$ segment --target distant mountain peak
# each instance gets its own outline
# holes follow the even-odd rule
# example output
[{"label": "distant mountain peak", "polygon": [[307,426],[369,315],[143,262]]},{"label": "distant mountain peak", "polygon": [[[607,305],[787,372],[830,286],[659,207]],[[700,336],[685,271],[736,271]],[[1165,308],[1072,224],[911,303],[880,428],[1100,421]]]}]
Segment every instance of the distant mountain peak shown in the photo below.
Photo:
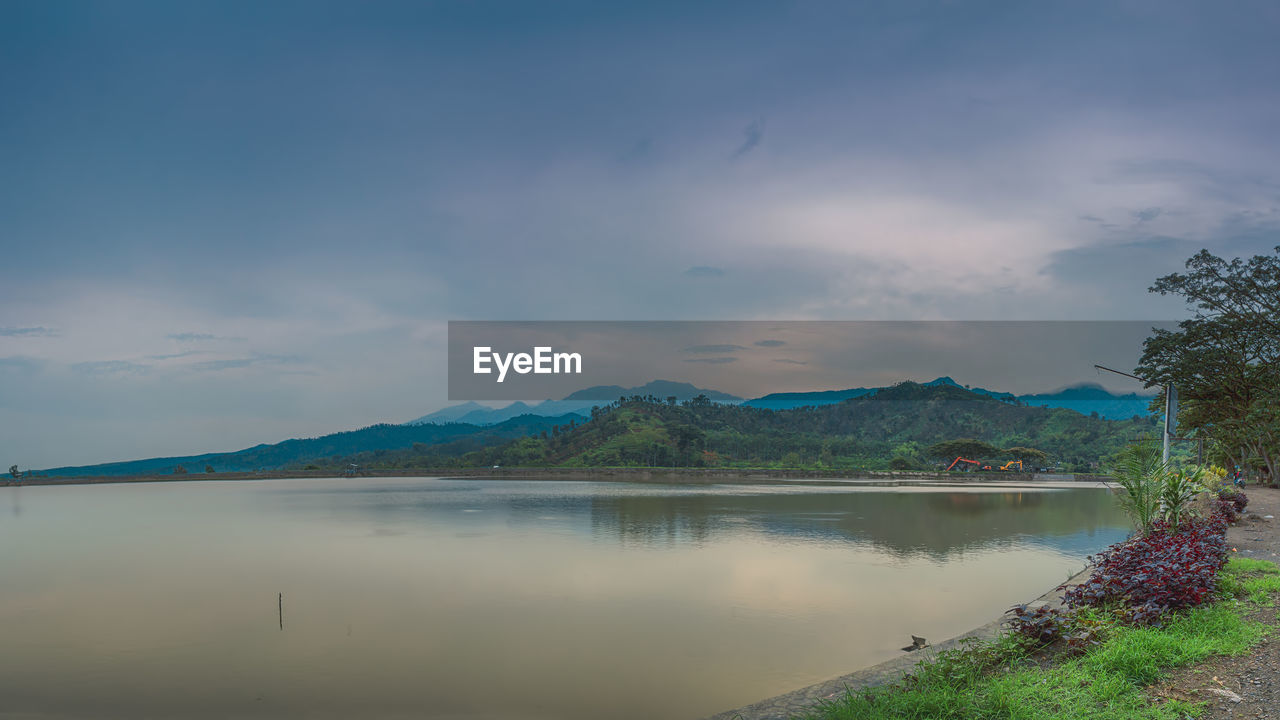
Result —
[{"label": "distant mountain peak", "polygon": [[[1096,412],[1103,417],[1114,419],[1127,419],[1135,415],[1144,416],[1148,414],[1147,406],[1152,395],[1138,393],[1120,394],[1110,392],[1097,383],[1085,382],[1066,387],[1053,392],[1017,395],[1009,393],[962,385],[949,376],[941,376],[931,381],[920,383],[909,382],[910,386],[933,388],[951,388],[1008,402],[1015,400],[1029,405],[1068,409],[1087,414]],[[836,390],[806,392],[774,393],[744,401],[744,406],[780,410],[840,403],[853,398],[871,396],[888,392],[891,388],[855,388]],[[890,393],[886,397],[897,397],[903,393]]]},{"label": "distant mountain peak", "polygon": [[595,386],[576,391],[566,396],[564,401],[584,401],[611,402],[621,397],[630,397],[635,395],[646,396],[651,395],[661,398],[675,396],[678,401],[684,401],[702,395],[715,402],[736,404],[742,402],[742,398],[715,390],[699,388],[691,383],[659,379],[637,387],[625,388],[615,385]]},{"label": "distant mountain peak", "polygon": [[655,380],[637,387],[626,388],[614,385],[586,388],[567,395],[563,400],[547,400],[533,404],[517,401],[503,407],[495,408],[482,405],[473,401],[447,407],[406,423],[410,425],[459,422],[483,426],[497,424],[520,415],[529,414],[546,417],[568,415],[588,416],[591,408],[597,405],[603,406],[622,397],[653,396],[663,400],[673,396],[679,401],[689,400],[701,395],[716,403],[739,404],[743,399],[720,391],[699,388],[689,383],[666,380]]}]

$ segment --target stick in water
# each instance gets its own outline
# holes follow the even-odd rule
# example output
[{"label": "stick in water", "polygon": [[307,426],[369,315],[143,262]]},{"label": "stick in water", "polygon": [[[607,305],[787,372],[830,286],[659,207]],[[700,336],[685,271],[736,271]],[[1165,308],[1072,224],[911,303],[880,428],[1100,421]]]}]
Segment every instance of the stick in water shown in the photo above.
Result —
[{"label": "stick in water", "polygon": [[279,624],[280,630],[283,630],[283,620],[282,597],[282,593],[279,593],[278,600]]}]

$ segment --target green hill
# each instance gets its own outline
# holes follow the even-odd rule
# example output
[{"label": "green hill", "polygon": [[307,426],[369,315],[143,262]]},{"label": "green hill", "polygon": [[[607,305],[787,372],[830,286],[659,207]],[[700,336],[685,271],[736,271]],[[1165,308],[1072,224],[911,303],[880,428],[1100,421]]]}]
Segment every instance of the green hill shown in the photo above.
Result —
[{"label": "green hill", "polygon": [[548,417],[523,415],[495,425],[479,426],[462,423],[415,425],[378,424],[357,430],[335,433],[315,438],[293,439],[273,444],[264,444],[238,451],[187,456],[156,458],[83,466],[54,468],[36,472],[41,475],[61,477],[118,476],[172,473],[179,466],[191,473],[201,473],[207,466],[218,472],[270,470],[288,467],[299,468],[311,462],[326,467],[345,467],[347,461],[333,460],[367,452],[430,447],[450,447],[458,454],[507,443],[510,439],[536,433],[561,423],[569,423],[570,417]]},{"label": "green hill", "polygon": [[[1035,448],[1047,454],[1051,463],[1070,470],[1089,471],[1129,441],[1154,432],[1151,418],[1112,421],[1069,410],[1027,406],[1013,398],[997,398],[949,385],[902,384],[833,405],[777,410],[713,403],[703,397],[676,404],[638,395],[597,409],[587,423],[554,426],[540,433],[499,445],[466,451],[459,447],[433,446],[359,456],[362,463],[391,468],[457,466],[671,467],[676,466],[884,469],[934,469],[940,460],[928,456],[927,448],[933,443],[962,438],[981,440],[1000,448]],[[1012,459],[998,452],[983,461]]]}]

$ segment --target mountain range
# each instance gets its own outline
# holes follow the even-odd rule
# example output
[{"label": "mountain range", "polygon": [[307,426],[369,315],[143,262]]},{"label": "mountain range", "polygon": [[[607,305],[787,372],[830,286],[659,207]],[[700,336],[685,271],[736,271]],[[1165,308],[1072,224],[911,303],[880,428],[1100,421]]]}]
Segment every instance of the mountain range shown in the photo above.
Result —
[{"label": "mountain range", "polygon": [[543,432],[553,427],[579,421],[579,416],[551,417],[524,415],[495,424],[484,426],[460,423],[413,425],[379,424],[360,429],[304,439],[292,439],[273,444],[262,444],[239,451],[146,459],[81,466],[51,468],[36,473],[56,477],[118,476],[165,474],[173,473],[179,467],[192,474],[203,473],[207,467],[215,472],[247,472],[302,465],[314,460],[352,455],[363,452],[412,447],[416,445],[437,446],[452,443],[463,443],[465,448],[476,449]]},{"label": "mountain range", "polygon": [[1024,458],[1026,462],[1077,472],[1096,469],[1124,445],[1152,433],[1157,421],[1153,416],[1111,420],[1066,409],[1030,406],[1007,394],[975,392],[951,382],[903,383],[839,402],[777,410],[700,400],[676,404],[653,396],[627,396],[602,407],[586,421],[471,451],[455,445],[425,446],[365,453],[331,460],[328,467],[336,471],[350,462],[382,471],[458,467],[690,467],[875,470],[931,470],[954,459],[955,449],[932,447],[946,440],[960,440],[977,449],[959,451],[991,464]]},{"label": "mountain range", "polygon": [[572,393],[561,400],[547,400],[532,405],[519,401],[500,408],[491,408],[475,402],[470,402],[448,407],[408,422],[409,425],[433,424],[459,422],[480,425],[496,424],[521,415],[558,416],[574,414],[585,420],[592,407],[605,405],[622,397],[656,397],[663,400],[674,396],[679,403],[703,395],[713,402],[728,404],[743,403],[743,398],[717,391],[699,388],[691,384],[664,380],[655,380],[640,386],[626,388],[615,385],[589,387]]},{"label": "mountain range", "polygon": [[[609,405],[621,398],[652,398],[664,405],[671,397],[681,403],[703,396],[712,404],[760,411],[816,408],[884,396],[891,388],[860,388],[802,393],[776,393],[749,400],[686,383],[658,380],[637,387],[599,386],[575,392],[563,399],[532,404],[517,402],[502,408],[490,408],[474,402],[448,407],[404,424],[383,424],[311,438],[293,439],[273,444],[263,444],[237,451],[53,468],[36,472],[50,476],[117,476],[173,473],[180,466],[185,472],[239,472],[301,467],[313,461],[365,456],[421,446],[433,447],[437,458],[457,457],[521,438],[542,435],[587,422],[593,407]],[[1097,385],[1077,385],[1053,393],[1017,395],[978,388],[966,388],[948,376],[914,386],[937,390],[953,389],[996,400],[1006,405],[1065,409],[1110,420],[1126,420],[1136,416],[1147,416],[1152,396],[1114,394]]]}]

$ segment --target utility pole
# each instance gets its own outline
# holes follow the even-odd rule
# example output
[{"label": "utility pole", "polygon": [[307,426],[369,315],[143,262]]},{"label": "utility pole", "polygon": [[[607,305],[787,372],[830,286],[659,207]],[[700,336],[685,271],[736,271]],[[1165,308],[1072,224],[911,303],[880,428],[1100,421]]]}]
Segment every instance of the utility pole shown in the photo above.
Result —
[{"label": "utility pole", "polygon": [[[1176,422],[1178,399],[1176,389],[1173,385],[1164,386],[1165,394],[1165,414],[1162,433],[1163,439],[1163,448],[1162,455],[1163,463],[1168,466],[1170,458],[1170,445],[1176,426]],[[1134,375],[1095,364],[1095,368],[1141,381],[1146,384],[1146,380]]]},{"label": "utility pole", "polygon": [[1166,398],[1164,430],[1163,461],[1167,468],[1169,463],[1171,438],[1175,436],[1178,406],[1178,398],[1176,387],[1169,384],[1166,388]]}]

